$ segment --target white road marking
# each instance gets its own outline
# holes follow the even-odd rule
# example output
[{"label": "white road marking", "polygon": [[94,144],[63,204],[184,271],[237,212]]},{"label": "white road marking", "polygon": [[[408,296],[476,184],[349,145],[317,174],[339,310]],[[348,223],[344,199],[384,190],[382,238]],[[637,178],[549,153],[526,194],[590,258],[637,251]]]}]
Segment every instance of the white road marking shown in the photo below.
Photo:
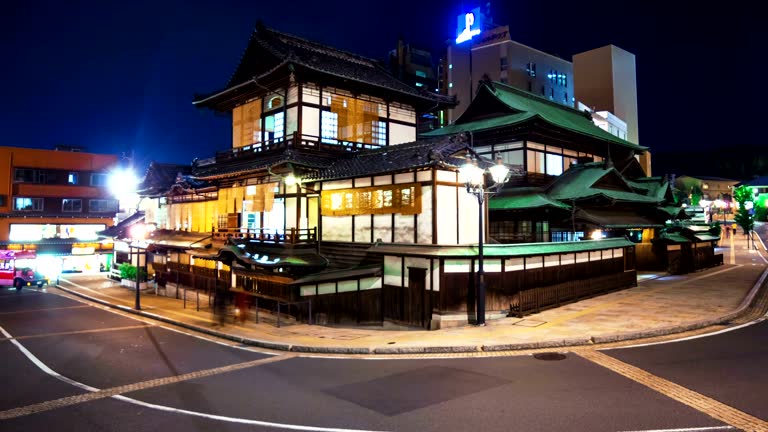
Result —
[{"label": "white road marking", "polygon": [[734,430],[736,427],[728,426],[715,426],[713,427],[708,427],[688,428],[666,429],[645,430],[627,431],[621,431],[624,432],[698,432],[713,431]]},{"label": "white road marking", "polygon": [[[323,432],[379,432],[368,430],[319,427],[271,422],[209,414],[148,403],[131,398],[119,395],[115,395],[110,397],[121,401],[162,411],[194,416],[232,423],[255,425],[280,429]],[[51,369],[9,334],[4,328],[0,327],[0,332],[7,338],[34,364],[40,369],[51,376],[66,383],[90,392],[97,392],[101,390],[68,378]]]},{"label": "white road marking", "polygon": [[650,346],[674,343],[708,337],[730,332],[759,323],[765,320],[765,318],[761,318],[754,321],[721,330],[715,332],[692,336],[678,339],[648,343],[617,347],[601,348],[597,351],[605,351],[612,350],[633,348]]}]

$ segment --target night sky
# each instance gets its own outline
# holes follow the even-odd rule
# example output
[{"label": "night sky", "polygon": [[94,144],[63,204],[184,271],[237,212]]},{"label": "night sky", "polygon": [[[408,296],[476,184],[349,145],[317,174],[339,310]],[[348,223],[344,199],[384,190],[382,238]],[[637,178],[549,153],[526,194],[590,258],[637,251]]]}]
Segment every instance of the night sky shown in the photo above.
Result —
[{"label": "night sky", "polygon": [[[257,20],[262,20],[267,26],[371,57],[384,59],[401,34],[408,43],[431,49],[437,60],[447,39],[454,37],[455,16],[480,2],[392,0],[382,1],[189,1],[5,1],[0,9],[1,80],[4,103],[0,109],[0,145],[45,148],[60,144],[84,146],[90,152],[122,154],[134,152],[137,166],[146,166],[151,160],[188,164],[194,157],[208,157],[231,146],[230,119],[191,106],[192,96],[222,89],[236,66]],[[700,150],[735,144],[765,144],[762,128],[766,118],[766,31],[757,9],[733,0],[716,7],[688,1],[599,2],[550,0],[492,2],[491,9],[495,23],[510,26],[511,39],[570,60],[573,54],[612,43],[637,55],[640,142],[656,153],[675,150]]]}]

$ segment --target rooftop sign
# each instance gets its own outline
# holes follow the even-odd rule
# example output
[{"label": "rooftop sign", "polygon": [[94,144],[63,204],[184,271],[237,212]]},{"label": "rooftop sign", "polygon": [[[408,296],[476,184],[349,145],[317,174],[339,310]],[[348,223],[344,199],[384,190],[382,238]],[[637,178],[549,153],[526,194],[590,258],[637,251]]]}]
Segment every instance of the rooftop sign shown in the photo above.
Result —
[{"label": "rooftop sign", "polygon": [[460,14],[457,18],[457,22],[456,43],[459,44],[469,40],[475,36],[481,34],[483,23],[485,19],[484,15],[480,11],[479,6],[466,13]]}]

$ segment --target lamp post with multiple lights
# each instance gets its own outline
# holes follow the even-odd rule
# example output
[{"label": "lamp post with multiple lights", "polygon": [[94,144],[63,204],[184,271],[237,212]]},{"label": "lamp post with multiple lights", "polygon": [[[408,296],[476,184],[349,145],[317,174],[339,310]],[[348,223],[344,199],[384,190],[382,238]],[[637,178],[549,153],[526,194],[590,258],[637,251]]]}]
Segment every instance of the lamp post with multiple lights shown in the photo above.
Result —
[{"label": "lamp post with multiple lights", "polygon": [[[485,197],[497,193],[509,179],[510,170],[502,163],[501,159],[497,159],[496,164],[487,169],[480,167],[474,158],[468,157],[466,163],[460,167],[459,172],[460,180],[465,184],[467,192],[477,197],[479,210],[478,265],[477,271],[476,310],[476,325],[485,326],[485,300],[486,294],[483,265],[484,256],[483,251],[484,227],[483,221]],[[486,187],[486,174],[490,174],[493,184]]]}]

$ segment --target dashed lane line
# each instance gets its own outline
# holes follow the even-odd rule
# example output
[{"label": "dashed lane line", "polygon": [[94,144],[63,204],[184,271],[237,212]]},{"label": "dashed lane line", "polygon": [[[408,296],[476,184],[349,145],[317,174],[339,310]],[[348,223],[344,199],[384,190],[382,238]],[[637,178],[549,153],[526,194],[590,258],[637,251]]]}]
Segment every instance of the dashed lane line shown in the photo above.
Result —
[{"label": "dashed lane line", "polygon": [[[139,329],[151,327],[155,326],[147,322],[147,324],[139,325],[115,327],[96,329],[83,330],[63,332],[48,333],[13,337],[16,340],[24,340],[29,339],[50,337],[70,335],[96,333],[117,331]],[[8,340],[5,338],[0,338],[0,340]]]},{"label": "dashed lane line", "polygon": [[579,356],[643,385],[714,418],[744,431],[763,432],[768,432],[768,422],[760,419],[716,400],[654,375],[648,372],[595,350],[575,351]]},{"label": "dashed lane line", "polygon": [[51,308],[29,309],[16,311],[0,312],[0,315],[11,315],[15,314],[36,313],[60,310],[76,309],[88,307],[87,305],[74,305],[76,306],[57,307]]},{"label": "dashed lane line", "polygon": [[[155,379],[142,382],[119,386],[106,389],[99,389],[77,382],[65,377],[50,369],[13,338],[9,339],[31,360],[40,368],[57,378],[68,383],[89,391],[88,393],[52,400],[40,403],[12,409],[0,412],[0,420],[6,420],[88,402],[146,389],[173,384],[194,379],[203,378],[289,359],[295,357],[295,354],[288,354],[256,360],[174,376]],[[3,334],[10,336],[1,328]]]}]

